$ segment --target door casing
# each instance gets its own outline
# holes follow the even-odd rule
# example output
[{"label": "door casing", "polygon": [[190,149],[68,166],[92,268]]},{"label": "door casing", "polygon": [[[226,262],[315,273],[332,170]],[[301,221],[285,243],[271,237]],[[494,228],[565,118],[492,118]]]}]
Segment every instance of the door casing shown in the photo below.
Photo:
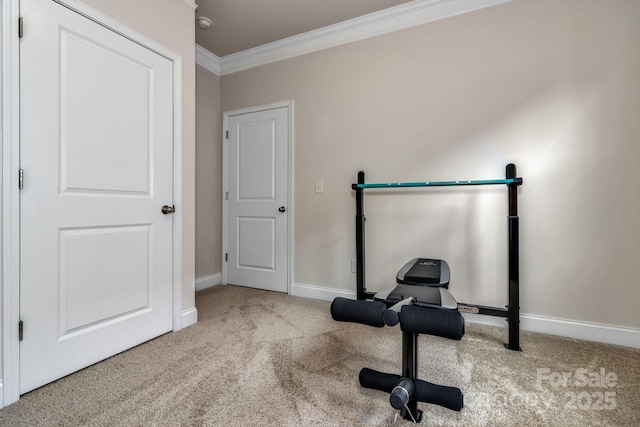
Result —
[{"label": "door casing", "polygon": [[293,278],[293,230],[294,206],[293,199],[294,187],[293,183],[294,169],[293,155],[294,137],[293,127],[294,113],[294,104],[293,100],[279,102],[223,112],[223,133],[222,137],[223,145],[223,176],[222,203],[223,207],[222,218],[222,284],[228,284],[227,271],[227,263],[224,255],[228,252],[228,234],[227,230],[228,222],[228,201],[226,197],[228,190],[228,147],[226,141],[226,133],[228,129],[229,116],[252,113],[279,108],[287,107],[288,115],[289,134],[288,143],[288,166],[289,174],[287,180],[287,192],[288,196],[287,205],[288,216],[287,217],[287,264],[288,268],[287,275],[287,293],[291,294]]},{"label": "door casing", "polygon": [[[20,398],[19,374],[20,370],[18,325],[20,320],[20,242],[19,238],[20,224],[18,175],[20,167],[20,150],[19,46],[18,25],[20,0],[3,0],[0,12],[2,21],[2,166],[3,172],[2,185],[2,364],[0,390],[0,408],[15,402]],[[182,308],[182,194],[182,59],[180,55],[153,41],[96,10],[77,0],[52,0],[122,35],[170,60],[173,65],[173,185],[174,198],[177,208],[174,216],[173,239],[173,303],[172,326],[174,331],[184,327]]]}]

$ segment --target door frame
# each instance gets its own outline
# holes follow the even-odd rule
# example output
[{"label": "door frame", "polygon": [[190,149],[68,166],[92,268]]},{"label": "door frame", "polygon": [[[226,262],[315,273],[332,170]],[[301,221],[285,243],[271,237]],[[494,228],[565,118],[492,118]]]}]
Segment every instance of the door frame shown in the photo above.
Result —
[{"label": "door frame", "polygon": [[[15,402],[20,398],[20,370],[18,325],[20,317],[20,196],[18,185],[18,175],[20,167],[20,83],[18,21],[20,14],[20,0],[3,0],[1,9],[2,41],[2,163],[2,274],[1,283],[2,341],[0,345],[2,365],[0,369],[0,408]],[[172,325],[174,332],[184,327],[182,308],[182,207],[182,57],[174,52],[78,0],[52,0],[172,61],[173,84],[173,201],[178,208],[173,215],[173,230]]]},{"label": "door frame", "polygon": [[294,100],[289,100],[257,106],[227,111],[223,113],[222,145],[223,149],[222,158],[223,167],[222,184],[222,257],[221,261],[222,265],[222,284],[228,284],[227,269],[227,263],[225,256],[228,250],[228,234],[227,230],[228,222],[228,202],[227,198],[228,186],[228,147],[226,135],[228,130],[228,125],[229,117],[239,115],[287,107],[288,119],[288,130],[287,165],[288,169],[287,182],[287,229],[287,293],[291,295],[293,278],[293,244],[294,240],[293,236],[294,210],[293,196],[294,190],[294,164],[293,160],[294,150],[294,128],[293,124],[294,116]]}]

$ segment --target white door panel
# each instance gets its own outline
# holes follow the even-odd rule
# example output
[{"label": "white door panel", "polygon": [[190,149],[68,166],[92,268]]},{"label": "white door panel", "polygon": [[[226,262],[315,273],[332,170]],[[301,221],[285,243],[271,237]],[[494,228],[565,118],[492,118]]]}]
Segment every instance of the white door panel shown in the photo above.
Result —
[{"label": "white door panel", "polygon": [[289,140],[288,106],[273,109],[229,116],[228,123],[229,130],[227,167],[228,182],[227,281],[230,283],[283,292],[288,292],[288,186],[289,162],[288,158]]},{"label": "white door panel", "polygon": [[276,238],[276,219],[272,217],[271,218],[249,217],[237,217],[238,249],[238,267],[245,268],[261,269],[272,272],[276,269],[275,261],[276,255],[276,250],[275,246]]},{"label": "white door panel", "polygon": [[[149,242],[151,231],[149,226],[85,228],[60,230],[60,302],[59,335],[62,340],[122,316],[149,309],[150,305],[150,290],[151,281],[148,254],[150,250]],[[132,252],[139,255],[133,257],[129,256]],[[122,252],[122,248],[129,249]]]},{"label": "white door panel", "polygon": [[237,145],[237,192],[237,201],[276,201],[276,184],[275,165],[277,154],[275,120],[271,119],[262,121],[249,121],[244,116],[245,123],[235,123],[239,118],[231,121],[235,126],[235,132],[231,134],[238,138],[234,141]]},{"label": "white door panel", "polygon": [[21,166],[24,170],[25,184],[21,194],[21,279],[20,314],[24,324],[24,339],[20,345],[20,392],[28,391],[169,331],[172,327],[173,216],[161,214],[161,206],[173,204],[173,81],[171,61],[112,31],[50,0],[22,0],[22,16],[31,24],[21,42]]}]

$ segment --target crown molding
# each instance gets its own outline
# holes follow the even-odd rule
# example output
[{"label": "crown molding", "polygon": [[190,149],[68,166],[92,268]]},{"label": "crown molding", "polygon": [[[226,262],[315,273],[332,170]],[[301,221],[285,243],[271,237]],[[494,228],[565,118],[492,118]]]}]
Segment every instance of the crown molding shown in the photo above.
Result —
[{"label": "crown molding", "polygon": [[211,72],[216,75],[221,76],[221,59],[217,56],[201,46],[196,43],[196,63]]},{"label": "crown molding", "polygon": [[279,61],[368,38],[412,27],[508,2],[513,0],[414,0],[404,4],[332,25],[222,57],[217,56],[196,43],[196,63],[218,76],[222,76]]},{"label": "crown molding", "polygon": [[400,5],[305,33],[225,56],[220,59],[221,76],[329,48],[446,18],[508,2],[513,0],[416,0]]}]

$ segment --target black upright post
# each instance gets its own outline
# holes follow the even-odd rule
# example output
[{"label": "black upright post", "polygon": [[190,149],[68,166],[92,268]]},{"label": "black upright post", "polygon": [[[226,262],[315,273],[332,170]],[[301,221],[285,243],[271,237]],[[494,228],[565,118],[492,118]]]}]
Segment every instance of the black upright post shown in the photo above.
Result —
[{"label": "black upright post", "polygon": [[[364,229],[365,225],[364,206],[364,200],[363,189],[356,186],[352,186],[356,193],[356,263],[357,285],[357,300],[363,300],[366,298],[365,287],[365,238]],[[357,184],[365,184],[365,175],[363,171],[358,172]]]},{"label": "black upright post", "polygon": [[[513,182],[508,185],[509,210],[508,217],[508,248],[509,278],[509,300],[507,310],[509,330],[509,341],[506,347],[511,350],[520,351],[519,336],[519,273],[519,222],[517,200],[517,196],[518,182]],[[506,165],[506,178],[517,180],[516,166],[513,164]]]},{"label": "black upright post", "polygon": [[[403,347],[402,376],[410,380],[414,384],[416,383],[418,364],[417,356],[418,354],[418,334],[403,331],[402,343]],[[422,420],[423,414],[417,407],[417,401],[413,394],[411,395],[406,407],[401,410],[401,414],[404,419],[418,423]]]}]

